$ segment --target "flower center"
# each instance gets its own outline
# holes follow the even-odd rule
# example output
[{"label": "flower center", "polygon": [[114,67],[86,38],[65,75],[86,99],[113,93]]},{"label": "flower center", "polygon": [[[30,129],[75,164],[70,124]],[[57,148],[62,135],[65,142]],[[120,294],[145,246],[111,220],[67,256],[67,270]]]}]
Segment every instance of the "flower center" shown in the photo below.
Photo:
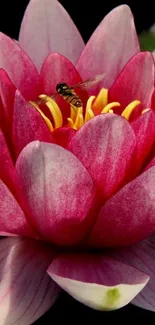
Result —
[{"label": "flower center", "polygon": [[[118,102],[108,102],[108,89],[102,88],[97,96],[90,96],[86,104],[85,111],[82,106],[76,107],[70,103],[70,116],[67,118],[68,124],[64,126],[70,127],[76,130],[80,129],[86,122],[97,115],[102,114],[109,113],[114,114],[114,109],[122,105]],[[61,110],[56,102],[52,97],[43,94],[39,96],[38,101],[29,101],[35,107],[42,117],[49,128],[51,132],[55,129],[63,126],[63,116]],[[134,100],[126,106],[121,115],[128,120],[130,119],[132,113],[135,109],[141,102],[138,100]],[[45,114],[41,108],[42,102],[48,109],[51,115],[51,119]],[[142,111],[142,114],[148,111],[150,108],[146,108],[146,109]]]}]

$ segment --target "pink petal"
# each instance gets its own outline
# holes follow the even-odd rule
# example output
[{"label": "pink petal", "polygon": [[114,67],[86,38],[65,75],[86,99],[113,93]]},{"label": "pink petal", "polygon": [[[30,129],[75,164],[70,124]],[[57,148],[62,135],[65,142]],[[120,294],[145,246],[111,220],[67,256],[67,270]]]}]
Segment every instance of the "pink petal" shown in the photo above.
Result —
[{"label": "pink petal", "polygon": [[71,128],[67,127],[60,127],[62,128],[55,129],[52,133],[52,138],[51,142],[59,145],[67,149],[70,143],[70,142],[76,133],[77,131]]},{"label": "pink petal", "polygon": [[34,231],[30,223],[27,219],[17,202],[14,197],[4,183],[0,179],[0,231],[0,235],[4,236],[9,234],[12,235],[16,235],[32,237],[38,237],[35,230]]},{"label": "pink petal", "polygon": [[153,148],[155,136],[155,113],[151,110],[150,110],[135,120],[131,125],[133,128],[136,135],[137,143],[137,148],[135,168],[138,172],[142,167],[147,161],[147,160],[150,155]]},{"label": "pink petal", "polygon": [[152,167],[155,166],[155,155],[148,163],[145,168],[144,170],[147,170]]},{"label": "pink petal", "polygon": [[132,159],[136,144],[134,132],[129,124],[125,119],[114,114],[102,114],[90,120],[78,131],[72,140],[70,146],[71,151],[75,154],[88,170],[104,198],[108,198],[122,186],[129,177],[129,169],[131,168],[133,161]]},{"label": "pink petal", "polygon": [[16,178],[14,164],[8,147],[4,136],[1,130],[0,131],[0,177],[7,186],[14,192],[16,185]]},{"label": "pink petal", "polygon": [[30,142],[34,140],[51,141],[51,133],[47,126],[45,122],[38,111],[30,104],[24,99],[18,90],[17,90],[15,95],[14,110],[13,119],[12,136],[14,149],[16,156],[18,156],[22,149]]},{"label": "pink petal", "polygon": [[138,269],[144,272],[150,276],[150,280],[146,286],[141,292],[132,302],[135,305],[151,311],[155,311],[155,235],[153,235],[145,240],[129,248],[120,249],[115,251],[114,257],[115,257],[121,261]]},{"label": "pink petal", "polygon": [[128,60],[140,50],[139,46],[132,14],[129,7],[126,5],[121,5],[112,10],[103,20],[97,28],[91,37],[83,51],[80,57],[76,66],[79,72],[83,79],[91,78],[97,74],[105,73],[104,83],[103,83],[105,87],[109,88],[112,84]]},{"label": "pink petal", "polygon": [[151,106],[152,110],[154,110],[155,112],[155,88],[152,94],[151,101]]},{"label": "pink petal", "polygon": [[46,270],[54,256],[52,249],[51,250],[39,241],[25,240],[18,238],[11,238],[7,239],[0,240],[0,308],[0,313],[1,325],[28,325],[33,323],[45,313],[54,303],[59,293],[59,289],[55,283],[50,278],[47,274]]},{"label": "pink petal", "polygon": [[92,223],[92,219],[88,214],[93,202],[95,191],[93,182],[90,176],[83,166],[73,154],[61,147],[53,144],[42,143],[37,141],[28,145],[21,153],[17,161],[17,170],[22,186],[23,190],[32,218],[36,224],[36,227],[47,240],[55,242],[57,244],[74,244],[80,241],[85,235]]},{"label": "pink petal", "polygon": [[47,271],[48,273],[54,281],[77,300],[92,308],[99,310],[112,310],[120,308],[127,304],[140,292],[147,283],[149,279],[147,275],[135,269],[108,256],[99,254],[64,254],[66,255],[61,255],[52,262]]},{"label": "pink petal", "polygon": [[40,78],[41,88],[43,92],[50,95],[56,92],[56,85],[61,82],[65,82],[70,85],[73,85],[82,81],[82,80],[79,74],[72,63],[66,58],[63,56],[57,53],[51,53],[45,60],[42,66],[40,74]]},{"label": "pink petal", "polygon": [[126,65],[109,91],[109,101],[117,101],[121,103],[121,107],[122,111],[131,101],[138,100],[142,102],[140,109],[149,107],[151,103],[151,97],[154,87],[154,73],[155,75],[154,67],[154,63],[152,55],[150,52],[140,52],[131,59]]},{"label": "pink petal", "polygon": [[4,112],[4,116],[5,122],[3,119],[3,123],[5,123],[7,128],[7,134],[10,128],[11,129],[12,122],[13,106],[15,90],[15,87],[5,71],[2,69],[0,69],[0,95],[3,107]]},{"label": "pink petal", "polygon": [[0,68],[2,68],[6,71],[9,76],[15,87],[19,89],[24,97],[28,100],[33,99],[38,95],[39,89],[38,87],[39,83],[39,76],[37,72],[35,67],[29,58],[20,47],[17,43],[4,34],[0,32]]},{"label": "pink petal", "polygon": [[90,241],[91,245],[99,247],[110,246],[128,245],[133,244],[143,239],[151,234],[155,232],[155,192],[154,188],[155,180],[155,167],[152,167],[134,180],[125,186],[117,193],[111,198],[106,203],[101,210],[98,217],[95,225],[90,236]]},{"label": "pink petal", "polygon": [[70,61],[74,63],[76,62],[84,47],[84,43],[76,27],[68,14],[59,2],[55,0],[31,0],[28,6],[24,16],[20,31],[19,42],[24,50],[28,53],[38,69],[39,70],[44,60],[49,53],[53,52],[57,52],[67,57]]}]

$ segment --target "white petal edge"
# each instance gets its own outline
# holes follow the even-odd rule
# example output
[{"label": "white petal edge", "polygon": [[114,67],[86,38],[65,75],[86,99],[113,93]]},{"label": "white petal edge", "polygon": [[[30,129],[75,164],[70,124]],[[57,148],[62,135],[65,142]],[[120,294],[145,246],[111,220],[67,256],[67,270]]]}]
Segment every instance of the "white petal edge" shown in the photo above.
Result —
[{"label": "white petal edge", "polygon": [[24,50],[30,57],[35,64],[38,70],[40,70],[42,64],[47,55],[53,52],[57,52],[63,55],[67,58],[74,64],[79,57],[84,47],[84,43],[81,36],[76,27],[74,23],[66,11],[60,3],[56,0],[31,0],[28,5],[22,21],[19,37],[19,43]]},{"label": "white petal edge", "polygon": [[59,290],[58,286],[52,281],[46,272],[47,267],[52,259],[52,249],[51,253],[44,243],[39,242],[28,239],[23,239],[19,238],[6,238],[0,241],[0,315],[1,325],[28,325],[32,324],[48,310],[53,304],[58,296]]}]

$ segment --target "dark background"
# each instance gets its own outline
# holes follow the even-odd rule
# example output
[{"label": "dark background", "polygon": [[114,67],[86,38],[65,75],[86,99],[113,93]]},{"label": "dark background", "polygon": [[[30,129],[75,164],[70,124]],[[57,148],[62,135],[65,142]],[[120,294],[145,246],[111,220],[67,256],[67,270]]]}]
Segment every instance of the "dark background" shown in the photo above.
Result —
[{"label": "dark background", "polygon": [[[111,312],[100,312],[92,310],[77,302],[65,293],[62,293],[60,297],[50,311],[45,314],[42,318],[35,323],[35,325],[52,325],[64,323],[73,324],[77,323],[81,324],[86,323],[102,324],[116,322],[116,324],[119,322],[123,324],[127,321],[134,323],[144,321],[146,316],[149,324],[153,318],[155,321],[155,317],[153,312],[143,310],[130,304],[127,306],[117,311]],[[105,15],[112,9],[118,5],[125,3],[129,5],[134,15],[137,32],[138,34],[147,29],[155,22],[154,1],[143,1],[145,2],[137,1],[112,1],[108,0],[106,1],[96,0],[91,2],[90,0],[62,0],[60,1],[67,10],[81,33],[86,42],[90,36]],[[26,7],[28,3],[28,0],[8,0],[4,1],[0,0],[0,30],[13,38],[18,39],[18,35],[21,21]]]},{"label": "dark background", "polygon": [[[61,4],[65,7],[71,16],[77,26],[83,37],[86,42],[89,37],[102,19],[109,11],[118,5],[125,3],[129,5],[134,15],[137,31],[139,33],[145,29],[147,29],[155,22],[155,18],[154,1],[148,0],[144,1],[128,1],[92,0],[60,0]],[[24,12],[29,0],[0,0],[0,30],[10,36],[17,39],[19,31],[20,25]]]}]

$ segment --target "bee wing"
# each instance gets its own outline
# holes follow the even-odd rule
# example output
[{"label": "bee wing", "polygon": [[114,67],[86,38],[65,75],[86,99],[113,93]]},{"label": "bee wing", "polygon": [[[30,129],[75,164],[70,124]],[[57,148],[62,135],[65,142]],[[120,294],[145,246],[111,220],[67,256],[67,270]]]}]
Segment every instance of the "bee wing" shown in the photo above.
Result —
[{"label": "bee wing", "polygon": [[100,74],[98,75],[97,75],[93,78],[87,80],[83,82],[81,82],[77,84],[72,87],[73,89],[80,88],[88,89],[98,83],[102,80],[104,79],[105,74]]}]

